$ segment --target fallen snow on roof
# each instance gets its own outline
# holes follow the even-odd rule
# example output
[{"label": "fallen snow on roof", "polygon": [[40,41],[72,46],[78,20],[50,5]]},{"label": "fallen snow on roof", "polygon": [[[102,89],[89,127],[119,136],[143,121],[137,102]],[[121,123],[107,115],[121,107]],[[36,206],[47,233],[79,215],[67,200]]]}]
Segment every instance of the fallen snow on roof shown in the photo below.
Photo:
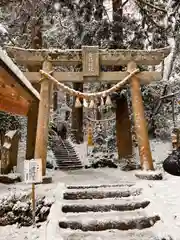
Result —
[{"label": "fallen snow on roof", "polygon": [[29,81],[20,70],[14,63],[7,54],[5,50],[0,49],[0,58],[4,63],[17,77],[26,88],[30,90],[33,95],[38,99],[40,100],[40,96],[39,94]]}]

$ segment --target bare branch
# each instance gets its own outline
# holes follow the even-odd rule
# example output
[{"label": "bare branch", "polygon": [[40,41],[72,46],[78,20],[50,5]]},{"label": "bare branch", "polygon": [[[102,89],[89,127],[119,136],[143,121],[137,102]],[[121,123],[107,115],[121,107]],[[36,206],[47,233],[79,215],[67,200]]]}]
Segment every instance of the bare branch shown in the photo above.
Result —
[{"label": "bare branch", "polygon": [[126,0],[122,5],[123,8],[129,1],[130,0]]},{"label": "bare branch", "polygon": [[178,92],[167,94],[169,95],[165,95],[160,98],[161,99],[171,98],[174,97],[180,93],[180,91],[176,91]]},{"label": "bare branch", "polygon": [[156,26],[157,28],[161,28],[163,26],[161,26],[153,20],[152,16],[149,15],[145,10],[141,4],[141,1],[140,3],[141,0],[136,0],[136,2],[139,8],[141,8],[142,12],[143,10],[144,15],[146,15],[146,16],[152,24]]},{"label": "bare branch", "polygon": [[108,21],[109,23],[110,21],[109,16],[107,11],[104,5],[103,4],[103,9],[107,17]]},{"label": "bare branch", "polygon": [[65,29],[69,29],[69,28],[63,25],[61,19],[62,18],[59,18],[59,22],[61,27]]},{"label": "bare branch", "polygon": [[136,0],[136,2],[139,2],[144,4],[150,7],[162,12],[167,13],[167,11],[165,9],[161,8],[158,6],[157,6],[145,1],[146,0]]}]

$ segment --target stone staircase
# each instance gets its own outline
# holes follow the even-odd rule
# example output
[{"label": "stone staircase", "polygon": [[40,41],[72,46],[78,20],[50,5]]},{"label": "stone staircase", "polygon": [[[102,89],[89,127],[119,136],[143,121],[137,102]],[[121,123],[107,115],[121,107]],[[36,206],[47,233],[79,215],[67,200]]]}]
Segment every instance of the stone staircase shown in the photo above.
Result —
[{"label": "stone staircase", "polygon": [[56,163],[58,168],[62,170],[73,170],[80,169],[83,167],[81,162],[71,143],[70,143],[68,139],[64,140],[59,139],[56,143],[52,149],[53,152],[56,159]]},{"label": "stone staircase", "polygon": [[150,204],[150,201],[146,200],[141,196],[142,190],[141,188],[135,187],[135,183],[125,182],[121,184],[109,185],[68,186],[63,195],[62,214],[59,220],[59,225],[61,232],[62,239],[67,240],[78,240],[82,239],[91,240],[113,240],[117,239],[136,240],[140,239],[147,240],[167,240],[172,238],[159,237],[153,230],[160,219],[159,215],[151,213],[148,213],[147,209]]}]

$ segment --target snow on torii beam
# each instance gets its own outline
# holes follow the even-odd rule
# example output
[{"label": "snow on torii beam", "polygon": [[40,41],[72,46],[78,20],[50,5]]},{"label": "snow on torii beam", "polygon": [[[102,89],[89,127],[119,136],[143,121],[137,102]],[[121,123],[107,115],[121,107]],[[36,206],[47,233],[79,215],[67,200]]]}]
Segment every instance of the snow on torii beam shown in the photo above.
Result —
[{"label": "snow on torii beam", "polygon": [[[49,58],[53,65],[62,65],[64,66],[69,65],[73,65],[82,64],[83,58],[83,53],[82,49],[68,49],[64,50],[56,49],[27,49],[15,47],[6,46],[7,53],[19,63],[30,66],[31,65],[42,65],[45,59]],[[138,65],[157,65],[161,63],[161,61],[169,55],[171,49],[168,47],[158,49],[146,50],[129,50],[119,49],[115,50],[111,49],[99,49],[96,47],[98,50],[97,52],[99,56],[99,61],[100,65],[108,66],[112,65],[113,66],[126,66],[130,61],[134,61]]]},{"label": "snow on torii beam", "polygon": [[0,48],[0,110],[2,111],[9,112],[13,114],[24,115],[22,116],[27,116],[29,110],[30,110],[32,103],[40,100],[40,96],[38,92],[36,91],[28,80],[20,70],[13,62],[8,56],[5,51]]}]

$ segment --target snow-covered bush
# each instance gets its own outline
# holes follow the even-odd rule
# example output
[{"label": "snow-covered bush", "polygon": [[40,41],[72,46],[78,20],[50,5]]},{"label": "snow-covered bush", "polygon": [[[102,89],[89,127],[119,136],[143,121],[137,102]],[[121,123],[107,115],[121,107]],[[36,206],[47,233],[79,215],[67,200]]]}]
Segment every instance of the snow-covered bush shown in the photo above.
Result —
[{"label": "snow-covered bush", "polygon": [[[31,198],[31,194],[25,194],[11,193],[1,199],[0,200],[0,226],[4,226],[8,225],[17,224],[20,226],[31,226],[33,223],[32,207]],[[52,207],[53,202],[44,197],[42,197],[36,199],[36,222],[43,222],[47,220],[47,217],[50,211],[51,205]]]}]

